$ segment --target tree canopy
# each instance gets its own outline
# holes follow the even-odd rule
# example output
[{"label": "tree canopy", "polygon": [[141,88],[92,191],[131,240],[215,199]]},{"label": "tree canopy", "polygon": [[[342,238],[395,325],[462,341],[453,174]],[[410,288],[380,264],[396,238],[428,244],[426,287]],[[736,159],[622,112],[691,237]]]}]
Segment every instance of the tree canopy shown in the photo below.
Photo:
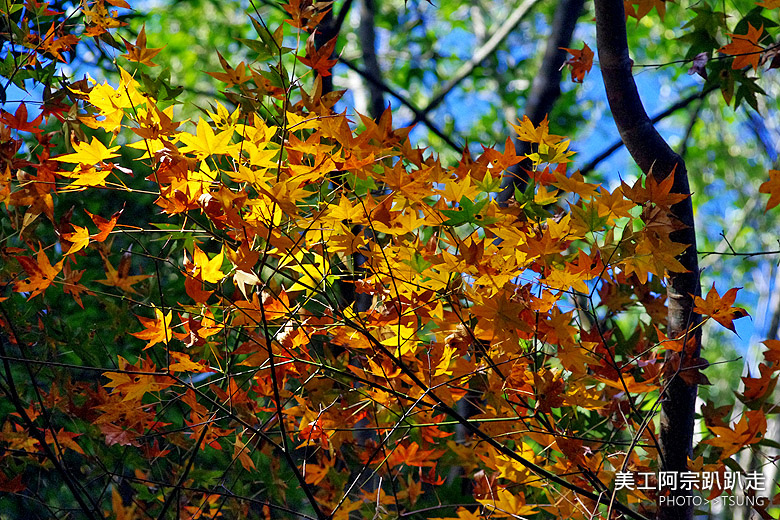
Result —
[{"label": "tree canopy", "polygon": [[780,183],[777,156],[778,1],[673,3],[665,0],[453,3],[296,0],[247,5],[184,1],[133,8],[123,0],[79,3],[12,2],[4,6],[0,140],[0,396],[0,510],[15,518],[34,510],[41,518],[442,518],[681,518],[754,513],[772,519],[779,509],[776,387],[780,361],[776,220]]}]

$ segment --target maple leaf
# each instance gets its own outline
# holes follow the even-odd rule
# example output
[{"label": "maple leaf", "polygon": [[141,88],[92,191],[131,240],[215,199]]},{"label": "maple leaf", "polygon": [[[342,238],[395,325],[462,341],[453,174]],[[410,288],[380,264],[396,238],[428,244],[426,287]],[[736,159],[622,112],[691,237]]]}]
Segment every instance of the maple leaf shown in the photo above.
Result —
[{"label": "maple leaf", "polygon": [[167,344],[173,336],[173,332],[170,326],[172,319],[172,311],[169,311],[167,315],[163,315],[163,313],[160,309],[154,308],[155,314],[155,318],[152,319],[136,316],[145,328],[144,330],[130,334],[142,340],[149,340],[144,349],[145,350],[159,343]]},{"label": "maple leaf", "polygon": [[85,269],[79,270],[73,270],[69,264],[65,264],[62,271],[64,278],[62,284],[64,293],[70,294],[81,308],[84,308],[81,298],[81,293],[84,292],[88,294],[94,294],[86,290],[84,286],[78,283],[85,272]]},{"label": "maple leaf", "polygon": [[209,75],[220,81],[226,83],[226,87],[229,88],[237,84],[239,85],[252,79],[252,75],[246,74],[247,67],[243,61],[235,68],[230,65],[218,51],[220,63],[225,71],[224,73],[220,72],[205,72]]},{"label": "maple leaf", "polygon": [[593,52],[585,42],[582,50],[565,48],[561,48],[573,56],[565,61],[564,65],[567,65],[571,67],[571,78],[574,83],[582,83],[586,74],[591,70],[593,62],[594,54]]},{"label": "maple leaf", "polygon": [[688,75],[692,75],[697,74],[706,80],[708,76],[706,69],[706,65],[709,59],[709,54],[705,52],[701,52],[695,56],[692,62],[692,65],[688,71]]},{"label": "maple leaf", "polygon": [[119,148],[119,146],[108,148],[104,145],[94,136],[89,144],[85,142],[81,143],[74,142],[73,147],[76,152],[56,157],[54,158],[60,162],[73,163],[79,163],[83,165],[93,165],[101,163],[106,160],[120,155],[115,153]]},{"label": "maple leaf", "polygon": [[22,475],[21,473],[10,479],[8,477],[4,472],[0,472],[0,492],[18,494],[24,491],[26,487],[22,481]]},{"label": "maple leaf", "polygon": [[107,388],[112,388],[112,396],[116,394],[122,396],[122,401],[139,401],[146,393],[161,390],[171,386],[176,382],[168,377],[154,374],[156,367],[148,357],[140,363],[140,366],[133,365],[121,356],[117,356],[119,370],[124,372],[104,372],[103,376],[111,380],[103,386]]},{"label": "maple leaf", "polygon": [[642,185],[643,178],[638,178],[631,188],[624,182],[620,183],[625,197],[638,205],[643,205],[647,203],[651,203],[664,208],[669,208],[673,205],[687,198],[689,195],[680,194],[671,192],[674,182],[674,178],[675,172],[673,171],[659,182],[654,175],[648,174],[644,179],[644,188]]},{"label": "maple leaf", "polygon": [[185,268],[189,275],[204,282],[213,283],[219,283],[225,276],[221,269],[224,259],[224,249],[217,255],[213,259],[209,259],[206,253],[199,249],[197,246],[194,246],[193,261],[189,261],[185,256]]},{"label": "maple leaf", "polygon": [[234,272],[233,277],[233,282],[239,289],[245,298],[248,298],[247,287],[253,287],[262,283],[260,279],[253,271],[244,271],[239,269]]},{"label": "maple leaf", "polygon": [[551,134],[549,132],[549,123],[546,115],[539,125],[535,126],[528,116],[524,115],[520,125],[509,124],[516,130],[519,140],[540,144],[542,143],[552,145],[564,139],[562,136]]},{"label": "maple leaf", "polygon": [[[137,518],[136,512],[137,504],[132,502],[126,506],[124,505],[124,501],[118,489],[118,486],[114,485],[111,492],[111,511],[110,511],[117,520],[132,520]],[[115,3],[124,3],[123,0],[106,0],[113,4]],[[109,516],[109,512],[106,512],[106,516]]]},{"label": "maple leaf", "polygon": [[80,39],[74,34],[68,34],[61,36],[55,33],[56,24],[52,24],[47,32],[38,45],[39,52],[52,54],[56,59],[65,63],[67,61],[62,55],[63,52],[69,52],[73,46],[79,43]]},{"label": "maple leaf", "polygon": [[767,340],[762,343],[770,350],[764,351],[764,356],[765,360],[771,363],[774,363],[780,366],[780,340]]},{"label": "maple leaf", "polygon": [[720,48],[718,51],[728,55],[735,56],[732,66],[733,69],[741,69],[747,66],[751,66],[754,70],[758,70],[761,54],[764,49],[759,43],[764,31],[763,26],[757,29],[752,24],[748,23],[748,31],[745,35],[731,34],[732,42]]},{"label": "maple leaf", "polygon": [[138,435],[131,431],[122,428],[115,424],[109,422],[107,423],[101,423],[98,425],[101,431],[104,435],[106,444],[110,446],[117,444],[125,446],[131,446],[140,447],[141,445],[137,440]]},{"label": "maple leaf", "polygon": [[329,9],[323,9],[323,7],[328,7],[332,2],[315,2],[312,0],[291,0],[282,6],[286,12],[293,18],[284,20],[294,28],[310,30],[316,27],[322,20],[327,13]]},{"label": "maple leaf", "polygon": [[770,198],[767,203],[765,210],[765,212],[777,206],[780,202],[780,170],[769,170],[770,179],[761,184],[759,191],[761,193],[765,193],[770,194]]},{"label": "maple leaf", "polygon": [[28,115],[26,103],[20,103],[16,111],[13,115],[3,110],[0,114],[0,121],[1,121],[10,127],[20,131],[25,131],[39,134],[43,131],[40,127],[43,116],[42,112],[37,118],[28,122],[27,119]]},{"label": "maple leaf", "polygon": [[45,431],[45,439],[46,443],[52,446],[59,459],[63,456],[62,452],[63,448],[68,448],[82,455],[86,454],[81,447],[75,442],[75,438],[81,435],[80,433],[67,432],[62,429],[55,433],[51,429],[47,428]]},{"label": "maple leaf", "polygon": [[108,220],[98,215],[90,213],[89,211],[84,210],[90,217],[95,225],[97,226],[100,232],[89,237],[96,242],[102,242],[106,240],[108,236],[114,228],[119,218],[124,210],[123,208],[113,214]]},{"label": "maple leaf", "polygon": [[67,241],[71,242],[71,246],[67,249],[66,254],[68,255],[73,254],[88,246],[90,239],[89,232],[87,228],[73,225],[74,232],[62,235]]},{"label": "maple leaf", "polygon": [[[233,460],[238,459],[246,471],[250,471],[256,469],[255,463],[254,462],[249,455],[251,448],[242,439],[241,433],[237,433],[234,446]],[[308,470],[307,472],[307,478],[308,476]]]},{"label": "maple leaf", "polygon": [[64,258],[52,266],[45,252],[43,247],[39,245],[39,250],[37,254],[36,261],[28,257],[22,256],[17,256],[16,258],[30,277],[26,279],[15,283],[14,292],[32,292],[27,299],[30,299],[40,294],[48,288],[62,269]]},{"label": "maple leaf", "polygon": [[180,139],[186,146],[181,149],[181,153],[193,152],[200,158],[204,158],[212,155],[227,154],[231,149],[229,144],[233,134],[233,130],[228,130],[222,131],[216,134],[208,123],[204,119],[200,119],[197,125],[197,136],[185,133],[179,135]]},{"label": "maple leaf", "polygon": [[113,266],[106,255],[101,252],[103,257],[106,274],[106,279],[95,281],[104,285],[116,287],[125,292],[136,294],[140,294],[132,286],[140,281],[151,277],[151,275],[141,275],[129,276],[132,254],[129,248],[123,255],[117,268]]},{"label": "maple leaf", "polygon": [[494,515],[500,517],[520,518],[526,515],[536,514],[540,511],[533,506],[526,505],[525,496],[523,492],[514,493],[504,488],[497,488],[498,500],[494,497],[477,500],[484,506]]},{"label": "maple leaf", "polygon": [[720,460],[724,460],[736,453],[743,447],[760,441],[767,429],[767,420],[765,414],[760,410],[748,410],[742,416],[734,428],[715,426],[708,427],[717,438],[704,440],[703,443],[712,445],[722,449]]},{"label": "maple leaf", "polygon": [[437,450],[421,450],[419,445],[415,442],[411,442],[406,445],[402,444],[396,445],[395,450],[387,457],[387,464],[391,467],[403,464],[408,466],[423,467],[428,467],[435,466],[435,459],[444,452]]},{"label": "maple leaf", "polygon": [[742,395],[746,401],[753,401],[766,396],[771,396],[777,383],[778,379],[772,376],[778,371],[775,366],[764,364],[759,364],[759,368],[760,377],[741,377],[745,387],[744,391]]},{"label": "maple leaf", "polygon": [[206,365],[192,361],[191,357],[184,353],[180,352],[170,351],[171,360],[176,362],[171,363],[169,369],[172,372],[191,372],[202,373],[211,371],[210,367]]},{"label": "maple leaf", "polygon": [[163,48],[146,48],[147,41],[144,24],[138,34],[135,45],[123,38],[122,39],[127,49],[127,53],[120,56],[127,58],[130,61],[154,67],[158,65],[151,61]]},{"label": "maple leaf", "polygon": [[111,173],[111,169],[98,169],[90,165],[82,164],[71,172],[64,171],[58,172],[58,175],[69,178],[76,179],[66,187],[67,191],[82,191],[91,186],[105,186],[107,177]]},{"label": "maple leaf", "polygon": [[736,333],[733,323],[733,319],[738,319],[749,315],[743,308],[737,307],[733,307],[739,287],[730,289],[721,297],[718,293],[713,284],[705,300],[698,296],[694,297],[695,306],[694,311],[698,314],[709,316],[715,320],[723,326]]},{"label": "maple leaf", "polygon": [[649,13],[652,8],[655,7],[662,21],[665,16],[665,3],[672,0],[629,0],[632,9],[626,9],[627,15],[634,17],[638,20],[640,20]]},{"label": "maple leaf", "polygon": [[317,72],[320,76],[325,77],[330,76],[332,67],[338,62],[338,59],[329,59],[334,51],[338,36],[334,37],[318,49],[315,45],[315,33],[312,33],[306,43],[306,57],[296,56],[299,61]]}]

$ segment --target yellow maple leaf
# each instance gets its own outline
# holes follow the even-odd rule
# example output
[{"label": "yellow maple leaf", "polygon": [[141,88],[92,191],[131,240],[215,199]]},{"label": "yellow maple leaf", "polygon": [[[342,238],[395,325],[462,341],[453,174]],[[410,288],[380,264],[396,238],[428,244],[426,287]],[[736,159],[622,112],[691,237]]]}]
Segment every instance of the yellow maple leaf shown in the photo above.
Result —
[{"label": "yellow maple leaf", "polygon": [[520,140],[539,144],[553,145],[563,139],[563,137],[549,133],[549,125],[547,115],[536,127],[532,122],[525,114],[519,125],[510,124],[516,131]]},{"label": "yellow maple leaf", "polygon": [[65,234],[62,237],[72,243],[66,254],[69,255],[74,253],[88,246],[90,239],[88,228],[73,225],[75,231],[71,233]]},{"label": "yellow maple leaf", "polygon": [[56,157],[55,159],[61,162],[72,163],[78,163],[86,165],[93,165],[98,164],[110,158],[118,157],[119,154],[114,153],[119,147],[106,148],[95,136],[90,143],[73,143],[74,153]]},{"label": "yellow maple leaf", "polygon": [[184,133],[179,134],[179,138],[186,146],[180,150],[184,153],[193,152],[200,158],[204,158],[211,155],[226,154],[230,152],[230,148],[229,144],[233,134],[233,130],[228,130],[220,132],[216,134],[208,123],[204,119],[200,119],[197,125],[197,134],[195,135]]},{"label": "yellow maple leaf", "polygon": [[498,497],[496,501],[495,497],[477,500],[496,516],[517,518],[526,515],[534,514],[538,512],[537,508],[525,504],[525,495],[521,492],[514,494],[508,490],[500,487],[497,491]]},{"label": "yellow maple leaf", "polygon": [[111,169],[97,169],[93,166],[89,165],[81,164],[80,167],[71,172],[63,171],[57,173],[61,176],[76,179],[65,188],[64,191],[82,191],[90,186],[105,186],[105,180],[111,172]]},{"label": "yellow maple leaf", "polygon": [[221,281],[226,275],[220,270],[224,260],[224,250],[222,251],[212,259],[209,259],[206,253],[201,250],[196,246],[194,246],[193,258],[192,262],[185,258],[185,264],[188,274],[204,282],[217,283]]}]

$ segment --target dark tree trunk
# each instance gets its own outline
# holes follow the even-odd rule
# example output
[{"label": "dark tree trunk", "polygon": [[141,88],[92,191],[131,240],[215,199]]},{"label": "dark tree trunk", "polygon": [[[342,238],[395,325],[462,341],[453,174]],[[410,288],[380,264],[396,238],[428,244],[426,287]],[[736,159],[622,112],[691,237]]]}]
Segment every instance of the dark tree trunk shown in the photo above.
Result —
[{"label": "dark tree trunk", "polygon": [[[364,68],[365,72],[375,79],[381,81],[381,71],[376,53],[376,41],[374,16],[375,4],[375,0],[361,0],[360,7],[360,19],[358,31],[358,35],[360,42]],[[384,111],[385,107],[385,103],[382,90],[376,87],[375,83],[367,82],[365,86],[369,93],[369,100],[368,109],[369,115],[377,121]]]},{"label": "dark tree trunk", "polygon": [[[675,172],[672,192],[691,195],[684,161],[669,146],[653,126],[644,109],[632,75],[632,62],[628,50],[623,0],[595,0],[598,56],[611,111],[622,140],[635,161],[642,171],[660,180]],[[693,295],[700,295],[699,274],[692,203],[690,197],[672,207],[672,214],[687,227],[672,234],[672,240],[689,246],[679,259],[688,272],[669,274],[667,284],[668,326],[667,335],[671,338],[686,337],[696,343],[682,355],[689,360],[699,357],[701,345],[700,331],[689,332],[690,328],[698,323],[698,315],[693,313]],[[662,399],[660,434],[660,456],[662,471],[687,471],[687,458],[692,452],[692,443],[697,385],[687,383],[676,373],[665,381],[667,387]],[[659,505],[658,519],[693,519],[693,507]],[[681,359],[679,366],[684,366],[685,359]]]}]

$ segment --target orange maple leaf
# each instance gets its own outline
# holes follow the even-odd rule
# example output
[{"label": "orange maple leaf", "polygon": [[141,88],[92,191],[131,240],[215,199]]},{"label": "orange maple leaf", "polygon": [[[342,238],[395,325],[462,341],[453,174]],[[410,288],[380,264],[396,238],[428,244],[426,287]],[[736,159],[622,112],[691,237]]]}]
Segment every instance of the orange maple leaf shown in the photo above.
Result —
[{"label": "orange maple leaf", "polygon": [[759,189],[759,193],[764,193],[771,194],[765,209],[765,212],[780,204],[780,170],[769,170],[770,179],[762,184]]},{"label": "orange maple leaf", "polygon": [[721,460],[724,460],[737,452],[743,447],[760,441],[766,431],[767,425],[767,421],[763,411],[759,410],[749,410],[742,416],[740,420],[733,429],[727,427],[711,426],[709,428],[717,437],[713,439],[709,439],[702,442],[721,448],[723,450],[720,456]]},{"label": "orange maple leaf", "polygon": [[571,68],[571,78],[574,83],[582,83],[586,74],[591,70],[593,62],[594,53],[585,42],[582,50],[562,48],[573,56],[566,60],[565,65],[569,65]]},{"label": "orange maple leaf", "polygon": [[673,171],[659,182],[654,175],[649,174],[644,180],[644,188],[642,185],[642,178],[638,179],[631,188],[624,181],[621,186],[625,197],[638,205],[642,205],[646,203],[653,203],[658,206],[668,208],[688,197],[687,195],[671,192],[674,182],[674,178],[675,172]]},{"label": "orange maple leaf", "polygon": [[694,299],[695,306],[694,310],[697,314],[706,315],[712,318],[725,327],[737,333],[732,321],[749,315],[743,308],[737,307],[733,307],[739,287],[730,289],[721,297],[713,285],[707,295],[706,300],[696,295]]},{"label": "orange maple leaf", "polygon": [[762,343],[770,350],[764,352],[764,358],[766,361],[780,365],[780,340],[767,340]]},{"label": "orange maple leaf", "polygon": [[237,84],[239,85],[253,78],[250,74],[246,74],[247,68],[244,62],[239,63],[234,69],[218,51],[218,56],[221,64],[226,72],[205,72],[209,75],[220,81],[226,83],[226,87],[229,88]]},{"label": "orange maple leaf", "polygon": [[757,29],[748,22],[748,31],[745,35],[731,34],[732,42],[720,48],[719,52],[736,57],[732,64],[732,69],[741,69],[747,66],[751,66],[754,70],[758,69],[761,56],[764,49],[759,43],[764,31],[762,26]]},{"label": "orange maple leaf", "polygon": [[315,45],[314,40],[314,33],[307,39],[306,46],[306,57],[296,56],[299,61],[317,72],[322,77],[330,76],[332,67],[337,63],[338,59],[330,59],[337,42],[338,36],[333,38],[318,49]]},{"label": "orange maple leaf", "polygon": [[51,429],[47,428],[45,431],[45,439],[46,443],[52,446],[58,458],[62,458],[62,451],[64,448],[68,448],[82,455],[86,454],[81,447],[73,440],[81,434],[79,433],[67,432],[62,429],[55,433]]},{"label": "orange maple leaf", "polygon": [[98,215],[90,213],[89,211],[84,210],[90,217],[95,225],[97,226],[100,232],[89,237],[96,242],[103,242],[114,228],[118,220],[124,209],[124,207],[111,216],[108,220]]},{"label": "orange maple leaf", "polygon": [[403,464],[410,466],[422,467],[431,466],[435,466],[435,461],[442,453],[442,451],[436,450],[420,450],[420,446],[415,442],[411,442],[407,445],[399,444],[392,453],[388,456],[387,461],[388,465],[392,467]]},{"label": "orange maple leaf", "polygon": [[760,377],[743,377],[741,378],[745,386],[745,389],[742,395],[746,400],[751,401],[758,399],[762,397],[771,395],[777,383],[777,378],[772,377],[777,370],[773,365],[761,364],[759,367]]},{"label": "orange maple leaf", "polygon": [[145,350],[153,346],[158,343],[163,343],[167,345],[169,341],[173,336],[173,332],[170,326],[172,319],[172,310],[166,315],[159,309],[155,308],[155,319],[144,318],[140,316],[136,316],[145,328],[144,330],[130,334],[142,340],[149,340],[144,349]]},{"label": "orange maple leaf", "polygon": [[104,285],[116,287],[125,292],[139,294],[132,286],[140,281],[151,277],[151,275],[141,275],[129,276],[132,254],[129,249],[123,254],[117,269],[113,266],[106,255],[101,252],[104,261],[106,273],[106,279],[95,281]]},{"label": "orange maple leaf", "polygon": [[124,357],[118,356],[118,367],[121,372],[108,371],[102,374],[111,381],[103,385],[107,388],[112,388],[111,396],[117,395],[122,396],[122,401],[140,400],[146,393],[161,390],[172,386],[176,381],[163,375],[155,374],[156,368],[154,364],[148,357],[137,365],[131,365]]},{"label": "orange maple leaf", "polygon": [[127,53],[120,56],[127,58],[130,61],[139,63],[153,67],[157,66],[157,64],[151,61],[163,48],[146,48],[147,42],[144,24],[138,34],[135,45],[123,38],[122,39],[127,49]]},{"label": "orange maple leaf", "polygon": [[312,0],[291,0],[281,7],[293,18],[284,20],[294,28],[309,30],[314,28],[319,24],[330,9],[323,9],[323,7],[329,7],[333,2],[315,2]]},{"label": "orange maple leaf", "polygon": [[31,257],[17,256],[16,258],[29,276],[27,279],[17,282],[14,287],[14,292],[31,292],[28,299],[32,298],[46,290],[51,284],[62,269],[64,259],[52,266],[45,252],[43,247],[39,245],[39,249],[35,262]]}]

